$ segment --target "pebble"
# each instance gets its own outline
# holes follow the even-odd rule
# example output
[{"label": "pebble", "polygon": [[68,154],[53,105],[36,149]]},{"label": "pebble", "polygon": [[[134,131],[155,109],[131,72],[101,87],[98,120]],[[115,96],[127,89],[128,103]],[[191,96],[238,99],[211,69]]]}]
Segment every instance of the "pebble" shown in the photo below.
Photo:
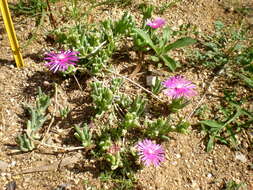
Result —
[{"label": "pebble", "polygon": [[50,86],[50,83],[48,81],[44,81],[43,84],[45,86]]},{"label": "pebble", "polygon": [[9,166],[10,165],[6,162],[0,160],[0,171],[6,171]]},{"label": "pebble", "polygon": [[17,162],[16,161],[12,161],[10,165],[10,167],[12,167],[16,166]]},{"label": "pebble", "polygon": [[208,178],[212,178],[213,175],[210,173],[208,173],[207,176]]},{"label": "pebble", "polygon": [[175,154],[175,155],[177,159],[181,158],[181,154]]},{"label": "pebble", "polygon": [[247,161],[247,159],[245,155],[240,152],[236,152],[235,155],[235,160],[238,160],[244,163],[248,162]]},{"label": "pebble", "polygon": [[199,190],[200,189],[196,181],[193,180],[191,185],[192,189],[197,190]]},{"label": "pebble", "polygon": [[181,19],[177,21],[179,22],[177,23],[179,26],[183,24],[185,22]]},{"label": "pebble", "polygon": [[155,82],[156,78],[157,77],[150,75],[152,76],[147,76],[146,79],[146,85],[149,86],[153,86]]}]

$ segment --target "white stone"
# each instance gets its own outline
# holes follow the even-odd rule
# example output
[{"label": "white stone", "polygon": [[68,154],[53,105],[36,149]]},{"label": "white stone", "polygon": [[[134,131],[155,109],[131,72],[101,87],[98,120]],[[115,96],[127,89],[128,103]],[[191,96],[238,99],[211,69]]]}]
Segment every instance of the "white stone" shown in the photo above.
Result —
[{"label": "white stone", "polygon": [[10,167],[12,167],[16,165],[18,163],[16,161],[12,161],[10,165]]},{"label": "white stone", "polygon": [[177,154],[175,155],[177,159],[181,158],[181,154]]},{"label": "white stone", "polygon": [[247,159],[245,155],[240,152],[236,152],[235,154],[235,158],[236,160],[240,160],[241,162],[246,163],[247,161]]}]

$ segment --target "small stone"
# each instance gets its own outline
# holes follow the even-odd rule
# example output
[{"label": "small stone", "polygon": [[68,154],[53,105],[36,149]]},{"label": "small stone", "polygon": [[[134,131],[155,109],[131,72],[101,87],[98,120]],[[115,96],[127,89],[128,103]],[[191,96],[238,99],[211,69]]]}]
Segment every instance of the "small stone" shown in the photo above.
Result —
[{"label": "small stone", "polygon": [[200,189],[196,181],[193,180],[191,185],[192,189],[197,190],[199,190]]},{"label": "small stone", "polygon": [[47,81],[44,81],[43,84],[45,86],[49,86],[51,84]]},{"label": "small stone", "polygon": [[177,154],[175,155],[177,159],[181,158],[181,154]]},{"label": "small stone", "polygon": [[153,86],[155,82],[156,78],[155,76],[147,76],[146,79],[146,85],[149,86]]},{"label": "small stone", "polygon": [[5,162],[0,160],[0,171],[6,171],[9,166],[9,164]]},{"label": "small stone", "polygon": [[245,155],[240,152],[236,152],[235,154],[235,158],[236,160],[240,160],[241,162],[246,163],[247,161],[247,159]]},{"label": "small stone", "polygon": [[210,173],[208,173],[207,176],[208,178],[212,178],[213,175]]},{"label": "small stone", "polygon": [[10,165],[10,167],[12,167],[16,166],[17,162],[16,161],[12,161]]},{"label": "small stone", "polygon": [[138,56],[137,55],[135,51],[130,51],[129,53],[131,58],[134,59]]},{"label": "small stone", "polygon": [[180,26],[185,22],[181,19],[179,20],[178,21],[178,25]]}]

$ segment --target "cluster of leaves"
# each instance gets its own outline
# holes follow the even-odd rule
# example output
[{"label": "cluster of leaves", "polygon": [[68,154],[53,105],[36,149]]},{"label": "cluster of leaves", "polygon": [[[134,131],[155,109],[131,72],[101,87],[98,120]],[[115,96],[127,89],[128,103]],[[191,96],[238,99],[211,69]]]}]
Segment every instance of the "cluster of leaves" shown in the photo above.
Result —
[{"label": "cluster of leaves", "polygon": [[[47,3],[45,1],[41,0],[28,0],[30,1],[19,0],[17,4],[13,5],[14,4],[10,4],[10,8],[15,11],[15,12],[19,14],[23,14],[35,16],[35,15],[44,11],[47,7]],[[49,2],[53,2],[52,0]]]},{"label": "cluster of leaves", "polygon": [[190,45],[197,41],[189,37],[184,37],[171,42],[172,38],[179,34],[177,31],[173,31],[170,27],[166,27],[160,32],[154,30],[146,25],[147,19],[151,19],[153,8],[151,7],[142,7],[143,15],[143,19],[142,28],[138,27],[132,15],[125,12],[121,19],[115,21],[109,20],[102,21],[99,25],[92,25],[85,23],[79,23],[74,27],[69,27],[69,26],[60,28],[54,32],[59,43],[64,44],[65,48],[74,50],[80,52],[82,60],[81,59],[80,65],[88,69],[92,74],[98,74],[107,64],[119,45],[125,43],[125,41],[133,42],[134,46],[133,48],[140,54],[148,53],[153,62],[164,62],[167,67],[173,72],[180,64],[167,54],[168,52],[178,48]]},{"label": "cluster of leaves", "polygon": [[[209,68],[219,71],[223,70],[226,73],[218,72],[216,74],[222,74],[227,77],[240,83],[241,79],[249,86],[248,90],[250,94],[252,86],[252,66],[253,56],[252,47],[247,46],[247,31],[241,27],[239,31],[232,28],[226,27],[222,22],[218,21],[215,24],[215,34],[208,36],[203,36],[204,40],[201,44],[200,48],[195,53],[195,61],[202,63]],[[207,151],[211,151],[213,148],[216,142],[223,143],[233,147],[237,147],[240,141],[238,139],[238,134],[242,131],[251,128],[253,120],[253,113],[245,109],[245,104],[248,104],[249,98],[240,99],[235,92],[231,92],[225,91],[223,100],[221,101],[222,105],[219,109],[219,115],[214,117],[214,119],[210,119],[204,118],[205,120],[200,121],[203,130],[207,135]],[[198,110],[200,114],[209,110],[208,106],[205,106]]]},{"label": "cluster of leaves", "polygon": [[242,182],[243,183],[236,183],[235,181],[231,180],[227,182],[225,186],[222,190],[247,190],[247,185],[246,184]]},{"label": "cluster of leaves", "polygon": [[[91,119],[94,126],[101,126],[93,128],[87,122],[80,126],[74,126],[75,132],[74,136],[81,142],[82,146],[88,148],[94,157],[101,157],[107,164],[103,165],[105,171],[109,172],[110,176],[127,178],[132,179],[132,174],[136,168],[136,152],[133,147],[139,139],[149,138],[160,142],[169,139],[168,134],[171,132],[185,133],[190,125],[181,118],[172,118],[173,113],[176,113],[188,104],[184,99],[172,102],[169,108],[172,114],[168,118],[164,117],[153,118],[145,117],[149,111],[146,106],[148,102],[145,94],[141,94],[134,97],[129,96],[121,92],[120,87],[123,86],[123,80],[119,78],[114,78],[108,83],[97,81],[91,83],[91,95],[96,113],[95,117]],[[153,6],[142,6],[143,20],[141,28],[130,14],[124,13],[120,19],[115,21],[109,20],[103,21],[96,25],[79,22],[73,27],[63,27],[53,32],[55,33],[58,42],[66,49],[71,49],[80,53],[78,65],[76,69],[82,72],[83,68],[91,73],[103,77],[103,70],[108,70],[108,66],[113,55],[121,45],[128,41],[128,45],[134,44],[131,48],[136,51],[139,56],[140,60],[144,61],[144,53],[148,56],[152,62],[158,63],[162,62],[167,66],[169,70],[174,71],[179,65],[168,53],[175,49],[190,45],[196,42],[193,38],[185,37],[175,40],[176,36],[184,34],[167,27],[157,30],[147,26],[147,20],[152,18]],[[162,84],[159,78],[155,77],[151,85],[151,90],[154,94],[158,94],[162,88]],[[64,74],[71,74],[76,71],[70,67]]]},{"label": "cluster of leaves", "polygon": [[[149,111],[146,106],[147,102],[144,94],[131,98],[120,91],[123,81],[119,78],[115,78],[107,85],[97,81],[92,83],[91,84],[92,90],[91,94],[96,112],[96,117],[92,120],[94,126],[102,126],[98,129],[94,129],[86,124],[81,128],[75,126],[76,131],[75,136],[85,147],[92,146],[94,154],[105,159],[110,166],[110,169],[117,172],[123,170],[129,172],[133,170],[131,162],[136,161],[136,154],[132,147],[137,141],[139,137],[144,138],[148,138],[160,141],[169,139],[168,134],[171,132],[178,132],[183,133],[187,132],[189,124],[180,120],[178,124],[172,123],[173,119],[162,117],[149,119],[144,116]],[[136,135],[138,132],[138,138]]]},{"label": "cluster of leaves", "polygon": [[253,113],[252,113],[248,111],[243,108],[243,102],[241,99],[240,101],[236,100],[236,95],[235,93],[231,93],[225,92],[225,99],[224,104],[226,104],[219,109],[221,113],[220,115],[219,113],[218,119],[216,116],[215,120],[206,120],[200,121],[203,130],[206,132],[208,140],[207,147],[207,151],[211,151],[213,148],[216,142],[224,143],[233,147],[236,147],[239,143],[237,134],[244,130],[248,130],[248,129],[252,128],[253,118]]},{"label": "cluster of leaves", "polygon": [[214,23],[215,27],[215,33],[212,35],[202,35],[202,40],[196,50],[194,50],[193,59],[194,62],[197,62],[202,64],[205,66],[212,68],[220,68],[229,63],[234,62],[237,57],[245,48],[245,43],[247,40],[247,30],[241,27],[240,29],[236,29],[232,27],[225,26],[221,21],[217,21]]},{"label": "cluster of leaves", "polygon": [[249,87],[253,88],[253,55],[253,46],[246,49],[246,50],[237,57],[237,65],[238,63],[241,67],[241,69],[239,73],[237,73],[237,77],[238,75]]},{"label": "cluster of leaves", "polygon": [[126,13],[125,13],[120,20],[114,21],[108,20],[101,22],[99,26],[90,25],[81,23],[77,24],[75,27],[71,28],[72,27],[61,28],[53,32],[57,35],[57,40],[60,44],[64,44],[66,49],[72,49],[80,53],[81,60],[80,65],[88,69],[91,73],[96,74],[100,72],[102,68],[106,66],[117,46],[120,36],[126,35],[130,32],[130,28],[133,28],[134,22],[132,16]]},{"label": "cluster of leaves", "polygon": [[179,39],[174,42],[170,42],[171,35],[173,34],[173,30],[168,27],[166,27],[165,29],[164,27],[162,38],[155,34],[151,34],[153,33],[150,29],[150,34],[149,34],[144,30],[136,28],[133,30],[136,32],[137,36],[135,40],[135,46],[140,50],[148,51],[150,47],[154,51],[155,55],[156,56],[150,55],[150,59],[155,62],[159,62],[162,61],[171,71],[175,71],[176,68],[180,66],[180,64],[173,59],[173,58],[168,55],[168,52],[172,50],[177,48],[181,48],[195,43],[197,41],[189,37],[184,37]]},{"label": "cluster of leaves", "polygon": [[[84,122],[80,125],[73,126],[75,131],[74,136],[80,142],[82,146],[87,148],[92,156],[101,158],[106,164],[101,167],[110,176],[125,179],[130,179],[128,186],[132,186],[133,178],[133,173],[140,167],[137,163],[137,153],[135,147],[137,141],[141,139],[148,138],[158,141],[169,140],[169,132],[177,132],[186,133],[189,124],[176,116],[176,119],[171,117],[161,117],[155,118],[146,116],[150,110],[147,107],[148,102],[145,93],[132,97],[121,92],[120,87],[124,86],[122,78],[114,78],[108,83],[101,82],[97,80],[91,83],[91,95],[96,113],[95,118],[90,118],[92,125]],[[66,49],[70,49],[79,52],[79,61],[76,69],[72,64],[67,71],[63,72],[64,75],[72,74],[78,69],[81,73],[84,68],[93,74],[99,75],[103,77],[102,69],[107,69],[110,60],[117,49],[119,47],[128,40],[133,45],[132,49],[136,50],[137,54],[142,56],[146,54],[155,62],[164,62],[172,72],[180,65],[173,58],[168,55],[169,51],[195,43],[194,39],[186,37],[176,40],[172,40],[178,33],[167,27],[159,32],[147,26],[146,22],[152,15],[153,8],[148,6],[142,8],[143,14],[143,22],[140,28],[132,16],[126,12],[120,19],[115,21],[109,20],[103,21],[96,25],[79,22],[73,27],[62,27],[55,31],[58,43]],[[22,151],[30,151],[34,149],[34,142],[40,139],[39,130],[43,125],[47,118],[46,112],[47,108],[50,103],[50,98],[39,90],[35,108],[28,107],[31,118],[27,124],[27,128],[24,134],[18,137],[18,142]],[[162,83],[157,76],[152,82],[151,89],[154,94],[158,94],[162,88]],[[179,102],[173,102],[170,107],[173,112],[170,116],[177,112],[185,106],[182,98]],[[66,118],[70,110],[67,108],[59,110],[61,117]]]},{"label": "cluster of leaves", "polygon": [[26,129],[24,133],[18,137],[17,141],[20,147],[20,150],[25,152],[33,150],[35,148],[34,144],[34,140],[36,140],[40,139],[39,131],[43,125],[47,118],[46,110],[50,104],[50,97],[41,91],[41,88],[39,88],[39,92],[37,97],[36,100],[36,105],[35,107],[27,106],[27,109],[29,113],[31,118],[27,122]]}]

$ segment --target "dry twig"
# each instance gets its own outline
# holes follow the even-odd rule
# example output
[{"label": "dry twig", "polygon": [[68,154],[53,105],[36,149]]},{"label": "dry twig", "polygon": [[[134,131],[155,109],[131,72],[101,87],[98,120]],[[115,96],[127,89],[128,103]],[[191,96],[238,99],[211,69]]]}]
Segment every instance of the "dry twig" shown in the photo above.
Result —
[{"label": "dry twig", "polygon": [[122,78],[133,84],[137,86],[152,96],[158,100],[163,103],[165,103],[165,101],[164,101],[152,92],[149,90],[145,88],[139,84],[128,78],[118,73],[117,73],[105,68],[105,70]]},{"label": "dry twig", "polygon": [[29,169],[27,169],[13,175],[18,175],[25,174],[41,172],[56,171],[57,171],[64,167],[65,166],[72,164],[74,164],[78,162],[83,159],[83,157],[81,153],[78,153],[73,156],[67,157],[62,159],[62,160],[51,163],[53,164],[44,165],[36,167],[33,167]]}]

